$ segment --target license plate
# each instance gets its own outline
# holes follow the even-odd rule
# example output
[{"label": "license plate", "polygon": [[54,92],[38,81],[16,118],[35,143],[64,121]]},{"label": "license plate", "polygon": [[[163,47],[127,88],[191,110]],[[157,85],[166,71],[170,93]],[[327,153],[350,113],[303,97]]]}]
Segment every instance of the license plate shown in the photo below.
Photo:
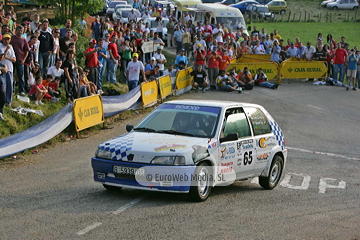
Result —
[{"label": "license plate", "polygon": [[139,168],[126,167],[118,166],[114,166],[113,168],[113,172],[115,173],[128,175],[141,176],[145,176],[145,169]]}]

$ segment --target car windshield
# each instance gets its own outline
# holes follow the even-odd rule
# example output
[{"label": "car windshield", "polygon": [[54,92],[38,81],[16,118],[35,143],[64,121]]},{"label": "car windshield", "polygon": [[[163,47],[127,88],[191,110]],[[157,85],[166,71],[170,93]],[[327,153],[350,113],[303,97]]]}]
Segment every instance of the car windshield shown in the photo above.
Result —
[{"label": "car windshield", "polygon": [[216,132],[219,117],[221,110],[219,107],[213,107],[188,105],[164,104],[160,106],[140,123],[134,130],[136,131],[155,132],[170,134],[190,136],[205,138],[213,138]]},{"label": "car windshield", "polygon": [[[149,27],[152,28],[156,28],[157,27],[156,24],[155,20],[150,20],[149,23]],[[169,21],[168,19],[163,19],[162,21],[163,23],[164,28]]]},{"label": "car windshield", "polygon": [[246,29],[246,25],[243,17],[216,17],[217,24],[218,23],[225,23],[225,27],[232,30],[233,31],[237,31],[235,30],[239,27],[244,27],[242,28]]},{"label": "car windshield", "polygon": [[111,2],[109,6],[109,8],[114,8],[118,5],[125,4],[121,2]]},{"label": "car windshield", "polygon": [[270,12],[268,8],[266,7],[258,7],[258,12],[266,12],[264,13]]}]

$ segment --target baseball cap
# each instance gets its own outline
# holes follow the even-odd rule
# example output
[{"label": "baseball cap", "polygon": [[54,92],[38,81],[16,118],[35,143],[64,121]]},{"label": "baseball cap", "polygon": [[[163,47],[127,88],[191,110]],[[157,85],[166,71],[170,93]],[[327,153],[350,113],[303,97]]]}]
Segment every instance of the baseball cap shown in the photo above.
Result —
[{"label": "baseball cap", "polygon": [[185,51],[185,49],[183,48],[181,49],[179,50],[181,51]]},{"label": "baseball cap", "polygon": [[91,39],[89,43],[93,43],[96,44],[96,42],[97,44],[96,39]]},{"label": "baseball cap", "polygon": [[107,30],[112,31],[115,29],[113,28],[112,27]]},{"label": "baseball cap", "polygon": [[295,43],[293,42],[289,43],[292,45]]},{"label": "baseball cap", "polygon": [[155,57],[151,57],[151,59],[149,59],[155,61],[156,60]]},{"label": "baseball cap", "polygon": [[138,53],[134,53],[133,56],[134,57],[138,57]]},{"label": "baseball cap", "polygon": [[162,46],[158,46],[157,48],[158,50],[162,50],[164,48]]},{"label": "baseball cap", "polygon": [[11,35],[9,34],[5,34],[4,33],[3,38],[11,38]]},{"label": "baseball cap", "polygon": [[202,47],[202,45],[203,44],[199,43],[198,42],[197,47]]}]

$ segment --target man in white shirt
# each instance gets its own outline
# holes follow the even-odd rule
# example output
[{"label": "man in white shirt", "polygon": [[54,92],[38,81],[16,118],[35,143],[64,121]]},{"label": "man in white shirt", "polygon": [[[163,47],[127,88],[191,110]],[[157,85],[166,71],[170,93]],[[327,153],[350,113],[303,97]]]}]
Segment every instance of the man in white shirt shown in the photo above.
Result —
[{"label": "man in white shirt", "polygon": [[294,46],[294,42],[292,42],[291,41],[290,46],[287,50],[286,52],[286,56],[290,58],[292,57],[296,57],[298,52],[298,49]]},{"label": "man in white shirt", "polygon": [[163,76],[164,70],[164,65],[167,61],[165,57],[162,53],[162,50],[163,48],[164,47],[160,46],[157,48],[157,52],[152,56],[155,57],[158,67],[159,65],[160,76]]},{"label": "man in white shirt", "polygon": [[146,12],[142,15],[141,19],[144,20],[151,17],[147,10],[144,11]]},{"label": "man in white shirt", "polygon": [[138,61],[138,55],[139,54],[135,53],[133,55],[133,61],[130,61],[127,66],[127,70],[126,74],[128,83],[129,91],[130,91],[135,88],[138,84],[139,83],[140,75],[141,74],[145,82],[146,80],[147,82],[145,74],[144,67],[143,63],[140,61]]},{"label": "man in white shirt", "polygon": [[5,104],[9,106],[10,106],[12,101],[13,87],[13,62],[16,62],[16,58],[14,50],[11,44],[10,45],[11,37],[9,34],[4,34],[2,43],[0,43],[0,51],[1,51],[6,54],[5,55],[5,56],[1,62],[1,63],[7,67],[7,72],[4,77],[5,85],[6,86],[5,93]]},{"label": "man in white shirt", "polygon": [[128,20],[129,22],[133,21],[137,22],[137,15],[134,11],[134,9],[132,9],[128,16]]},{"label": "man in white shirt", "polygon": [[310,60],[312,59],[313,55],[315,52],[316,51],[314,47],[310,45],[312,44],[311,43],[309,40],[307,43],[307,46],[304,50],[302,56],[303,59]]},{"label": "man in white shirt", "polygon": [[216,26],[217,27],[213,29],[213,35],[216,36],[216,34],[220,31],[224,34],[223,30],[221,28],[220,23],[217,23]]},{"label": "man in white shirt", "polygon": [[64,71],[65,70],[61,69],[62,61],[61,59],[56,59],[55,66],[51,66],[48,70],[47,73],[47,75],[52,75],[54,81],[55,76],[56,77],[61,77],[63,75]]}]

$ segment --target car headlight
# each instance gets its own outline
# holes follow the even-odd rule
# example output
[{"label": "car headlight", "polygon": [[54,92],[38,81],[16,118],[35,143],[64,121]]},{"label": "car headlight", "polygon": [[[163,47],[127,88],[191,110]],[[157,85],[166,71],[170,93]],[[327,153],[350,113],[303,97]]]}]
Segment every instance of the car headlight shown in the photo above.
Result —
[{"label": "car headlight", "polygon": [[185,157],[181,156],[176,156],[178,157],[172,156],[160,156],[158,157],[154,157],[154,158],[151,162],[151,164],[162,165],[173,165],[177,166],[181,165],[185,165]]},{"label": "car headlight", "polygon": [[112,159],[113,155],[113,153],[108,150],[103,149],[99,148],[98,148],[97,152],[95,154],[96,157],[106,159]]}]

